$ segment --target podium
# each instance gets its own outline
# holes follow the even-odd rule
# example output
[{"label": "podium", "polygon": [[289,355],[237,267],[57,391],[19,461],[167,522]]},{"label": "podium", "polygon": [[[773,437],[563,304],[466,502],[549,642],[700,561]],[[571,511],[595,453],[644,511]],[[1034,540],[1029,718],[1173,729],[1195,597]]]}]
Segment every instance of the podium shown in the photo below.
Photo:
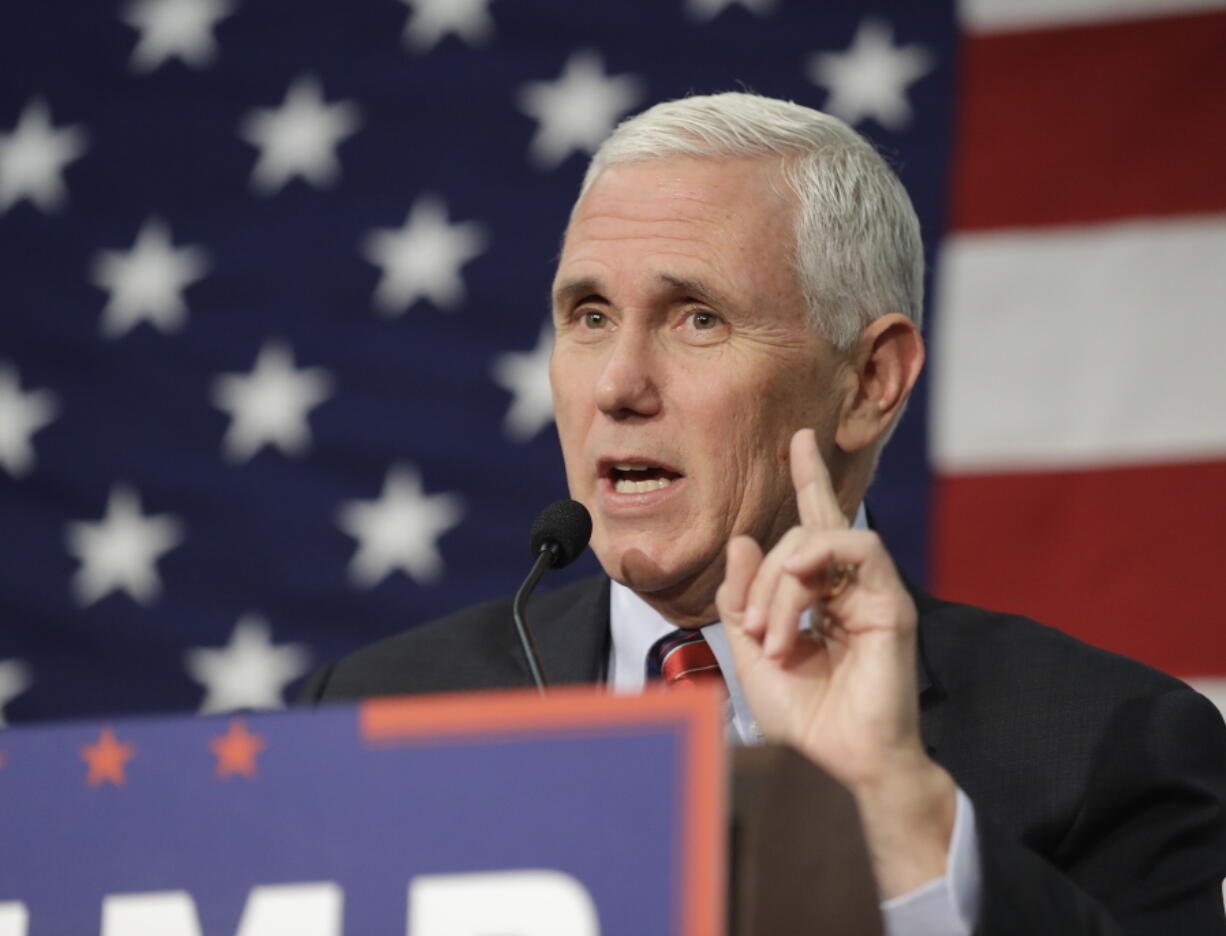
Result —
[{"label": "podium", "polygon": [[561,689],[543,698],[531,691],[378,700],[311,711],[226,716],[146,718],[8,729],[0,740],[0,936],[98,933],[102,936],[606,936],[775,936],[792,933],[831,936],[877,936],[881,930],[875,890],[852,796],[824,773],[787,748],[738,749],[728,758],[717,699],[702,690],[615,697],[594,689]]},{"label": "podium", "polygon": [[731,862],[728,910],[729,936],[772,936],[776,934],[819,934],[823,936],[878,936],[883,933],[878,898],[856,806],[851,794],[828,774],[789,747],[765,746],[733,750],[732,805],[728,828]]}]

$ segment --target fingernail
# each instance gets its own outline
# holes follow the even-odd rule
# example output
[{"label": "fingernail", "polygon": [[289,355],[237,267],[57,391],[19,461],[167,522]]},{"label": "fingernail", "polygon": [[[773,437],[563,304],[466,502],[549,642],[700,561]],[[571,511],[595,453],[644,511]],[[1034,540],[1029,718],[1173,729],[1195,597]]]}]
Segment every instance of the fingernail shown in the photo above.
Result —
[{"label": "fingernail", "polygon": [[755,607],[751,607],[747,609],[744,620],[744,629],[748,632],[755,635],[761,632],[765,620],[765,616],[761,608]]},{"label": "fingernail", "polygon": [[782,649],[782,639],[778,633],[773,632],[767,636],[764,645],[764,652],[767,657],[777,657],[780,653]]}]

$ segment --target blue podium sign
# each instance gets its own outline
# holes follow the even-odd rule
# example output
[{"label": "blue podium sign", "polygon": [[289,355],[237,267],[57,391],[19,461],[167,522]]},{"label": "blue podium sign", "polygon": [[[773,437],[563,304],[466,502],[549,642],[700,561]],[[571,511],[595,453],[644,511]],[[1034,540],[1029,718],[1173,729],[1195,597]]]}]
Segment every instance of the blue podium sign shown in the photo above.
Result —
[{"label": "blue podium sign", "polygon": [[723,932],[725,772],[718,702],[704,691],[621,698],[595,690],[565,689],[544,697],[522,692],[386,699],[316,711],[229,717],[149,719],[9,729],[0,740],[0,936],[51,936],[97,933],[104,936],[372,936],[710,936]]}]

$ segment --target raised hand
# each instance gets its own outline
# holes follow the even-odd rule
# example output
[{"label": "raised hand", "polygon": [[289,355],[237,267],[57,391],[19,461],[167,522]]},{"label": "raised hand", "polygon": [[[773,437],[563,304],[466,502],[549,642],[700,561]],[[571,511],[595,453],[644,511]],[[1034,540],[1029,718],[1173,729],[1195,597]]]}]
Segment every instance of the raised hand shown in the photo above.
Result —
[{"label": "raised hand", "polygon": [[[760,729],[770,739],[791,744],[846,784],[858,798],[880,884],[887,896],[905,892],[943,873],[954,811],[954,785],[948,774],[926,756],[920,739],[916,677],[916,609],[879,537],[873,532],[848,529],[811,429],[793,435],[790,459],[800,524],[787,532],[766,556],[748,536],[729,542],[724,580],[716,600],[735,658],[738,678]],[[813,630],[803,633],[800,620],[807,609],[813,616]]]}]

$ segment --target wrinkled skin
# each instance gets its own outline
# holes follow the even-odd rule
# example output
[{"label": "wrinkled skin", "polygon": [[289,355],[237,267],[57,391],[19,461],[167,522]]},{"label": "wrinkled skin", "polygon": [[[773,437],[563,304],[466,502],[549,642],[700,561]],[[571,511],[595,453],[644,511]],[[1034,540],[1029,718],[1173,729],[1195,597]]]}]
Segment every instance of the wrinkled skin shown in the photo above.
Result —
[{"label": "wrinkled skin", "polygon": [[[760,162],[671,159],[613,167],[602,174],[579,204],[566,238],[554,285],[555,348],[550,366],[557,422],[571,492],[593,515],[592,547],[607,571],[681,624],[712,621],[714,592],[722,579],[724,546],[737,533],[771,545],[797,520],[787,461],[790,436],[800,426],[816,427],[819,437],[831,439],[841,398],[855,391],[854,376],[845,360],[807,324],[806,310],[790,265],[793,215]],[[614,498],[601,489],[601,457],[647,457],[677,470],[682,479],[653,498]]]}]

